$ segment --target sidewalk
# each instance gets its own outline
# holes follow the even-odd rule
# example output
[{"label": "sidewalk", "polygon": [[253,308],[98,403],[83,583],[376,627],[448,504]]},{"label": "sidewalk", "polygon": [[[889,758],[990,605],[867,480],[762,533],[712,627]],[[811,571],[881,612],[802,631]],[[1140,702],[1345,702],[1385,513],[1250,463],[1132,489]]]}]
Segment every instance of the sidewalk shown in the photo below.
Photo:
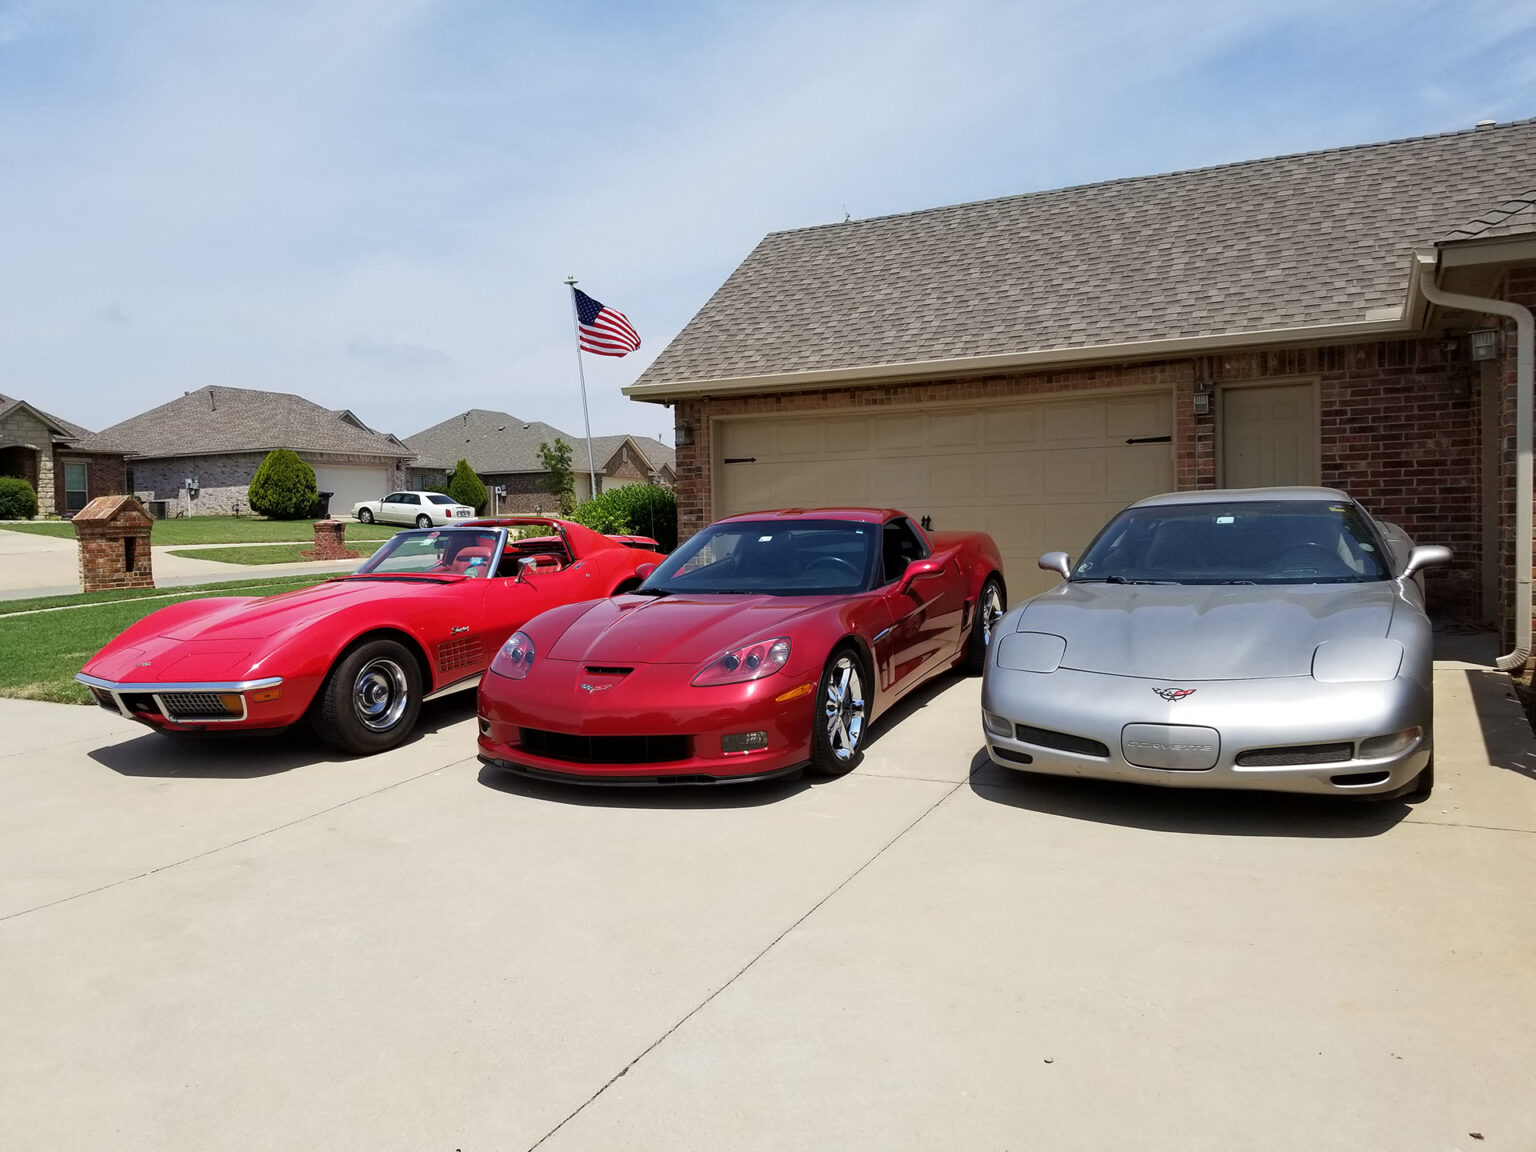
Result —
[{"label": "sidewalk", "polygon": [[[74,540],[0,530],[0,599],[7,600],[79,593],[77,545]],[[155,586],[163,588],[228,581],[233,582],[313,573],[336,574],[352,571],[362,559],[266,565],[237,565],[170,555],[171,548],[156,546],[151,549]],[[233,546],[227,544],[207,545],[174,545],[176,551]]]}]

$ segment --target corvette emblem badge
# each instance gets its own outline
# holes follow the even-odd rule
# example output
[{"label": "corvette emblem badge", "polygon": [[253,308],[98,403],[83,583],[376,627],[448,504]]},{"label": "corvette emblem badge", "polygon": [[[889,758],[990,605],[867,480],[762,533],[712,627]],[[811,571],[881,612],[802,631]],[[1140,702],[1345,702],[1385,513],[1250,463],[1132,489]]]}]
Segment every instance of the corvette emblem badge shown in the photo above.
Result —
[{"label": "corvette emblem badge", "polygon": [[613,686],[609,684],[596,685],[583,682],[579,684],[579,688],[584,691],[590,693],[594,693],[606,690]]},{"label": "corvette emblem badge", "polygon": [[1164,700],[1170,702],[1177,702],[1193,694],[1197,689],[1166,687],[1154,687],[1153,691]]}]

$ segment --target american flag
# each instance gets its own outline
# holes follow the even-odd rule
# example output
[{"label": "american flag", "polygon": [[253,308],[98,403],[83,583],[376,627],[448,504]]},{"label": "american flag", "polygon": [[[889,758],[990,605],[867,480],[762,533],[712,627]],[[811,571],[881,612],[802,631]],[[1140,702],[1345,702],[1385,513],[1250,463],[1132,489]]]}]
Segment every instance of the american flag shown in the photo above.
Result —
[{"label": "american flag", "polygon": [[573,288],[578,318],[580,350],[599,355],[621,357],[638,348],[642,341],[623,313],[608,307],[577,289]]}]

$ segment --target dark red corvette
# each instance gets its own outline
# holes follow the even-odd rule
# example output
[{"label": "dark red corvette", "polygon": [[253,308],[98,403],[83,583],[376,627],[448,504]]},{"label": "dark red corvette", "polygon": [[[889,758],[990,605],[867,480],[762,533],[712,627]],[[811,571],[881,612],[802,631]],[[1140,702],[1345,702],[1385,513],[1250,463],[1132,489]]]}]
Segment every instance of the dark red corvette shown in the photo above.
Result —
[{"label": "dark red corvette", "polygon": [[156,611],[124,631],[91,659],[77,676],[102,706],[160,730],[171,732],[282,728],[307,717],[326,743],[353,753],[378,752],[402,742],[414,727],[423,698],[475,686],[490,658],[514,630],[545,609],[634,587],[664,556],[645,547],[655,541],[606,537],[581,525],[546,517],[515,517],[398,533],[355,572],[312,587],[269,597],[216,597],[185,601]]},{"label": "dark red corvette", "polygon": [[549,610],[530,621],[501,647],[479,689],[480,757],[486,764],[533,776],[610,783],[708,783],[765,778],[808,768],[826,776],[845,773],[858,762],[868,724],[915,686],[959,663],[979,673],[992,627],[1006,607],[1000,557],[992,538],[979,533],[926,533],[906,516],[893,510],[833,508],[748,514],[716,522],[687,541],[631,594]]}]

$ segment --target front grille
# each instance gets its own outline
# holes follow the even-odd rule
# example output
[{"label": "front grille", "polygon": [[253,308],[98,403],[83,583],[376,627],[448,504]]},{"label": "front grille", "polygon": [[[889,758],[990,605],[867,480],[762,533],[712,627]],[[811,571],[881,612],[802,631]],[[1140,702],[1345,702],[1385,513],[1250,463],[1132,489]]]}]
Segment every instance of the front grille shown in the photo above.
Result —
[{"label": "front grille", "polygon": [[1018,740],[1044,747],[1102,758],[1109,758],[1109,748],[1101,742],[1091,739],[1020,724],[1015,726],[1015,735]]},{"label": "front grille", "polygon": [[117,703],[109,692],[98,688],[92,688],[92,692],[96,701],[99,706],[115,713],[120,713]]},{"label": "front grille", "polygon": [[574,763],[606,763],[631,764],[669,762],[687,759],[690,753],[690,738],[682,735],[585,736],[527,728],[520,729],[520,746],[530,753],[550,759]]},{"label": "front grille", "polygon": [[240,715],[240,711],[233,711],[226,706],[217,693],[207,692],[171,692],[159,694],[165,714],[170,720],[225,719]]},{"label": "front grille", "polygon": [[1295,766],[1346,762],[1353,758],[1353,746],[1350,742],[1246,750],[1238,754],[1234,761],[1240,767],[1266,767]]},{"label": "front grille", "polygon": [[124,704],[130,713],[157,715],[161,713],[161,709],[154,696],[147,693],[125,693],[121,694]]}]

